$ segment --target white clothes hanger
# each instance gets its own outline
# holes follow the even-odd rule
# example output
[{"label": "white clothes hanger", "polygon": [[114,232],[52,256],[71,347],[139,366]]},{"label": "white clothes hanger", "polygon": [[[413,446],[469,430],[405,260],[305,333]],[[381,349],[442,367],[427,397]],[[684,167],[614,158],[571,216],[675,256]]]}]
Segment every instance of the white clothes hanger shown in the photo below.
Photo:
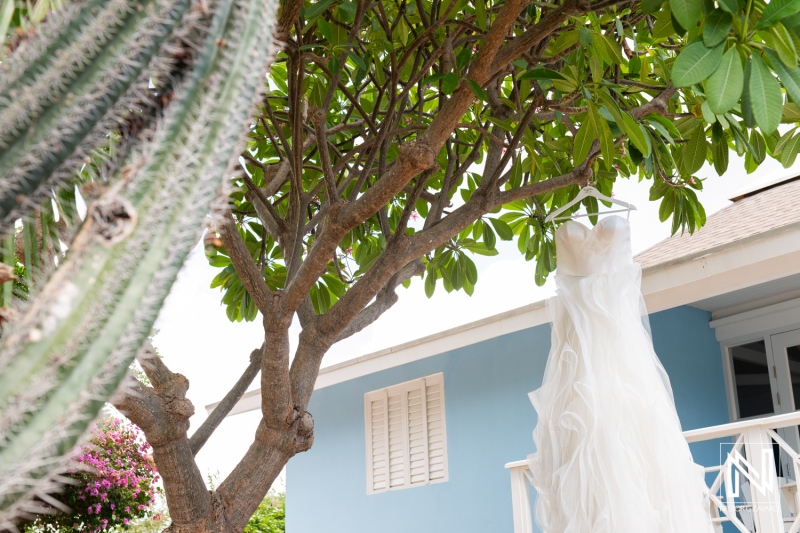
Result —
[{"label": "white clothes hanger", "polygon": [[616,209],[596,214],[608,214],[622,212],[627,212],[627,218],[629,219],[630,212],[637,209],[634,205],[602,194],[595,187],[589,186],[584,186],[575,198],[566,204],[551,213],[545,218],[545,222],[551,222],[557,220],[561,220],[589,216],[597,216],[593,214],[584,213],[558,217],[559,215],[582,200],[587,197],[593,197],[606,202],[621,206],[623,209]]}]

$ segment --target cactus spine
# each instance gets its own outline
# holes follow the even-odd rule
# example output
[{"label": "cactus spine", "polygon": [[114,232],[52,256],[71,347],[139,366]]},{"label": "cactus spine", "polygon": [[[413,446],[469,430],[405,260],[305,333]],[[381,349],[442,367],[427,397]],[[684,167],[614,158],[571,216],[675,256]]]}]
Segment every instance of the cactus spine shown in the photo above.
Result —
[{"label": "cactus spine", "polygon": [[150,78],[166,75],[170,61],[162,46],[189,8],[190,0],[90,0],[58,21],[52,30],[43,27],[45,43],[35,44],[18,57],[11,57],[0,86],[0,122],[3,126],[0,136],[0,227],[13,227],[13,220],[21,215],[21,207],[38,205],[50,189],[74,174],[76,168],[116,123],[146,102]]},{"label": "cactus spine", "polygon": [[148,334],[185,258],[198,239],[200,223],[223,186],[223,178],[232,172],[244,143],[250,116],[263,88],[265,70],[273,50],[262,38],[273,27],[276,7],[271,0],[220,0],[214,10],[213,22],[192,71],[147,142],[132,153],[106,193],[90,206],[87,218],[70,247],[70,256],[55,272],[0,347],[0,529],[9,526],[16,517],[38,510],[35,498],[47,500],[67,465],[63,457],[76,444],[107,398],[119,387],[128,367]]}]

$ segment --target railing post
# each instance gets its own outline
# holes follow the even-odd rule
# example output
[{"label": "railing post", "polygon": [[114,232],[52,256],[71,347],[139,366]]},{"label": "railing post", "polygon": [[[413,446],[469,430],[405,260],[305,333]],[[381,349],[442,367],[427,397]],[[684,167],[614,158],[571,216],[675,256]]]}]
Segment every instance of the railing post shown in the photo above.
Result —
[{"label": "railing post", "polygon": [[514,527],[514,533],[533,533],[530,503],[530,497],[529,484],[525,474],[526,467],[516,467],[510,468],[512,499]]},{"label": "railing post", "polygon": [[747,429],[744,433],[744,440],[747,462],[751,465],[750,478],[751,496],[753,508],[753,515],[757,533],[784,533],[784,527],[781,507],[780,490],[777,479],[773,450],[772,440],[762,428],[755,427]]}]

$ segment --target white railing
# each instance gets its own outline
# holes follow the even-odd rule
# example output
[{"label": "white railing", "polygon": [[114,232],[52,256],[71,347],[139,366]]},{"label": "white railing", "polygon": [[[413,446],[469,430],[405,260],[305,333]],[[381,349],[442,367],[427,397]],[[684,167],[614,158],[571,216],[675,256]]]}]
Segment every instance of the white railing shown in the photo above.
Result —
[{"label": "white railing", "polygon": [[[742,533],[800,533],[800,497],[797,480],[800,469],[800,437],[796,429],[800,422],[800,411],[791,413],[715,426],[684,432],[684,436],[689,443],[728,438],[729,443],[722,444],[725,460],[721,465],[704,468],[707,473],[717,473],[709,488],[709,507],[716,531],[722,532],[722,522],[729,522]],[[533,533],[533,524],[530,503],[530,471],[525,460],[505,464],[511,475],[514,533]],[[775,465],[775,450],[777,446],[780,466]]]}]

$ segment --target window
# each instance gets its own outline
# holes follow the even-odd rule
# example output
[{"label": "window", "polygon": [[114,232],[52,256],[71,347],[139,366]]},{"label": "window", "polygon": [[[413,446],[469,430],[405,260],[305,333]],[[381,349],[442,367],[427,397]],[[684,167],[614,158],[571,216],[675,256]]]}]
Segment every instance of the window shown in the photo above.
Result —
[{"label": "window", "polygon": [[730,347],[729,349],[738,410],[738,418],[747,418],[774,413],[773,401],[770,377],[770,369],[765,342],[763,339],[758,341]]},{"label": "window", "polygon": [[367,479],[367,494],[418,486],[447,481],[448,477],[443,373],[433,375],[365,394],[365,412]]}]

